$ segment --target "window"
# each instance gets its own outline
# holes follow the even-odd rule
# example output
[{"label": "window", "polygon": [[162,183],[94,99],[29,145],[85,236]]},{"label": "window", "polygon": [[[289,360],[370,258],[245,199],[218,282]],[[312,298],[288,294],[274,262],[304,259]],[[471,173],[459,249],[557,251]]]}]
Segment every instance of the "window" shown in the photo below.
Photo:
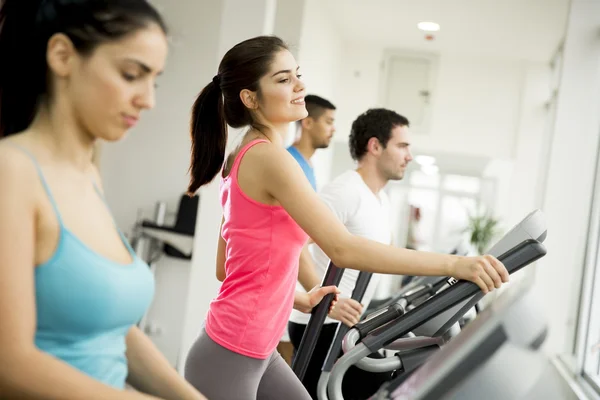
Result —
[{"label": "window", "polygon": [[[597,149],[596,169],[591,211],[589,220],[588,235],[585,243],[586,249],[581,288],[577,316],[576,335],[572,351],[559,357],[568,371],[576,380],[577,386],[592,397],[597,397],[600,393],[600,156],[600,149]],[[547,137],[544,141],[546,155],[543,159],[542,171],[546,171],[549,164],[549,154],[555,128],[555,120],[559,95],[560,73],[563,55],[561,47],[555,56],[552,64],[551,89],[550,97],[546,105],[547,111]],[[546,175],[542,174],[540,181],[540,197],[544,191]]]},{"label": "window", "polygon": [[392,202],[392,209],[401,210],[404,215],[394,218],[395,224],[394,230],[397,234],[397,245],[428,251],[449,253],[458,249],[462,252],[469,249],[468,234],[464,230],[468,226],[469,216],[475,214],[482,209],[492,210],[495,199],[496,188],[494,180],[475,176],[442,173],[428,174],[418,169],[410,172],[405,182],[388,184],[388,193]]},{"label": "window", "polygon": [[419,170],[417,170],[410,173],[410,185],[416,187],[420,187],[431,188],[438,189],[440,182],[440,176],[437,174],[427,174]]},{"label": "window", "polygon": [[600,264],[599,253],[597,252],[596,257],[593,262],[594,270],[594,276],[589,311],[590,309],[588,325],[586,331],[587,340],[585,346],[583,370],[584,377],[594,383],[596,387],[600,388],[600,292],[600,284],[599,280],[600,276],[598,266]]},{"label": "window", "polygon": [[469,215],[474,215],[477,211],[477,199],[472,197],[449,195],[443,195],[441,202],[441,206],[439,212],[439,223],[436,232],[435,242],[437,243],[440,250],[449,253],[456,251],[461,253],[465,250],[464,246],[468,241],[468,233],[464,232],[469,222]]},{"label": "window", "polygon": [[[583,377],[588,384],[598,392],[600,392],[600,197],[596,188],[592,206],[589,234],[587,244],[586,262],[579,306],[579,322],[576,347],[575,351],[579,362],[579,369],[577,373]],[[600,157],[597,161],[595,188],[600,186]]]},{"label": "window", "polygon": [[433,240],[437,228],[436,223],[439,204],[439,194],[436,190],[415,188],[411,188],[408,193],[408,202],[410,206],[418,208],[419,212],[419,222],[412,225],[413,229],[410,236],[410,247],[415,247],[421,250],[434,251],[434,245]]},{"label": "window", "polygon": [[480,192],[481,186],[481,179],[476,177],[457,175],[447,175],[444,179],[444,183],[443,187],[445,190],[467,192],[472,194],[476,194]]}]

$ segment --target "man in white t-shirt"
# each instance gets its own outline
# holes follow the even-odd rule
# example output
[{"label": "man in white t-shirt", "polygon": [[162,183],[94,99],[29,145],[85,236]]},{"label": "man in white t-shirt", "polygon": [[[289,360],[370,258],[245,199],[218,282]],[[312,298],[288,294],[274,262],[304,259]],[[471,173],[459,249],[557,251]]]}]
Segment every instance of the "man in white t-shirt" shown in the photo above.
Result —
[{"label": "man in white t-shirt", "polygon": [[[358,162],[358,169],[345,172],[323,187],[319,195],[344,224],[350,233],[361,236],[387,244],[391,244],[392,239],[390,205],[386,193],[382,190],[389,180],[399,180],[403,178],[405,170],[412,157],[409,147],[409,120],[389,109],[371,109],[361,115],[353,122],[349,139],[349,145],[352,158]],[[340,293],[338,302],[325,322],[305,376],[304,384],[312,397],[316,400],[316,389],[322,366],[336,331],[338,320],[349,326],[355,325],[371,301],[379,281],[379,276],[374,274],[360,304],[350,298],[360,271],[350,269],[346,269],[339,285]],[[385,380],[389,379],[389,374],[374,374],[351,368],[346,374],[343,386],[344,398],[366,398],[373,394]],[[318,246],[312,245],[313,261],[301,256],[298,290],[309,290],[320,284],[329,264],[329,259]],[[289,320],[288,331],[294,348],[298,349],[310,316],[293,310]]]}]

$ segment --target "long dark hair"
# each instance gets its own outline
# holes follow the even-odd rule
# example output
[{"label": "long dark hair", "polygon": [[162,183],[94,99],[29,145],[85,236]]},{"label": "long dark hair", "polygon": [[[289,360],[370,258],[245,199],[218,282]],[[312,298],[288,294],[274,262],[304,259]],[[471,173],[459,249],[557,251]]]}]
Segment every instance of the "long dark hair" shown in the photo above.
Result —
[{"label": "long dark hair", "polygon": [[282,50],[288,49],[287,45],[279,38],[274,36],[260,36],[239,43],[227,52],[220,63],[217,74],[213,79],[201,92],[193,105],[191,121],[191,137],[192,143],[190,172],[191,178],[187,193],[193,194],[202,186],[212,181],[223,165],[227,140],[227,125],[236,128],[251,126],[257,129],[261,128],[241,99],[240,92],[245,89],[257,92],[260,98],[259,81],[268,71],[269,67],[277,53]]},{"label": "long dark hair", "polygon": [[48,93],[48,66],[46,60],[47,43],[53,34],[62,33],[68,36],[79,53],[87,56],[101,43],[119,39],[155,22],[166,34],[167,28],[159,13],[145,0],[3,0],[0,11],[0,137],[10,135],[26,129],[32,122],[40,103]]}]

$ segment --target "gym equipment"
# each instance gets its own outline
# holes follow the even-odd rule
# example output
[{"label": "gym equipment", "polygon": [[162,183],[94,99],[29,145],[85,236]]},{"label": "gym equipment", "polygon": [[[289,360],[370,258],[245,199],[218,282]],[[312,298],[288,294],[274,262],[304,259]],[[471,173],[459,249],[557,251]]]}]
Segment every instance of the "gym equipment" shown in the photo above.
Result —
[{"label": "gym equipment", "polygon": [[132,243],[134,243],[134,247],[140,256],[148,256],[144,253],[152,253],[146,248],[148,242],[156,248],[162,248],[162,252],[167,255],[172,257],[190,260],[192,255],[194,236],[199,200],[199,196],[190,197],[190,196],[183,194],[180,199],[174,226],[164,226],[164,219],[166,212],[166,207],[164,203],[160,202],[156,204],[154,221],[144,219],[136,221]]},{"label": "gym equipment", "polygon": [[520,285],[509,289],[485,310],[455,338],[430,358],[415,372],[405,380],[400,379],[385,383],[371,400],[472,400],[484,398],[488,400],[518,400],[531,399],[564,400],[577,398],[559,378],[547,358],[538,350],[544,341],[547,333],[547,326],[531,297],[530,286]]},{"label": "gym equipment", "polygon": [[[518,224],[505,234],[503,239],[496,243],[487,253],[495,255],[502,254],[521,241],[530,238],[543,243],[547,234],[543,213],[539,210],[535,210],[530,213]],[[407,285],[399,290],[396,296],[386,299],[372,301],[370,306],[365,315],[367,315],[374,311],[391,305],[399,301],[407,292],[419,287],[425,286],[430,284],[434,285],[442,280],[447,279],[443,277],[417,277]],[[510,241],[505,239],[510,238]]]},{"label": "gym equipment", "polygon": [[[420,366],[419,362],[413,363],[411,371],[404,367],[402,352],[397,356],[381,360],[363,359],[370,353],[384,347],[395,340],[402,337],[440,314],[469,298],[480,298],[483,294],[475,284],[467,281],[458,281],[451,286],[394,321],[375,330],[366,337],[355,347],[350,347],[349,351],[337,361],[333,369],[327,387],[331,400],[339,400],[343,399],[341,390],[343,375],[350,366],[355,364],[360,367],[372,371],[386,371],[399,370],[406,376]],[[511,274],[545,255],[546,251],[542,244],[531,239],[526,241],[499,257]],[[425,350],[428,354],[420,358],[421,362],[438,350],[430,346],[437,344],[432,342],[420,343],[413,343],[414,338],[396,340],[395,346],[404,350],[414,350],[419,354]],[[434,335],[433,339],[441,335]]]},{"label": "gym equipment", "polygon": [[[446,280],[446,277],[432,276],[425,276],[421,277],[416,277],[409,283],[401,288],[395,295],[388,298],[370,301],[371,302],[364,314],[366,319],[374,312],[392,305],[399,302],[406,295],[416,290],[422,290],[429,289],[429,296],[433,295],[439,289],[438,285]],[[424,291],[423,296],[428,295]]]},{"label": "gym equipment", "polygon": [[[327,294],[317,306],[312,309],[310,318],[304,333],[299,347],[292,363],[292,369],[301,382],[303,381],[310,359],[313,353],[324,322],[328,314],[329,306],[334,298],[334,294]],[[343,275],[344,270],[335,266],[331,261],[321,284],[321,287],[333,285],[338,286]]]},{"label": "gym equipment", "polygon": [[[404,378],[421,365],[430,355],[435,353],[445,342],[444,337],[465,313],[482,298],[483,294],[475,284],[465,281],[459,281],[450,277],[437,294],[413,309],[371,332],[359,345],[353,348],[354,344],[365,334],[354,328],[346,336],[343,350],[349,350],[336,364],[330,373],[324,368],[319,385],[319,395],[321,399],[327,399],[327,389],[333,400],[342,399],[341,386],[343,375],[348,368],[355,363],[358,367],[375,372],[399,370]],[[543,214],[538,210],[531,213],[503,237],[489,252],[502,260],[511,274],[545,255],[546,251],[544,247],[538,240],[542,241],[547,237]],[[378,360],[362,358],[371,353],[390,345],[391,348],[405,350],[394,357]],[[397,340],[407,335],[414,336]],[[415,338],[415,334],[423,336]],[[383,316],[388,311],[382,311]]]}]

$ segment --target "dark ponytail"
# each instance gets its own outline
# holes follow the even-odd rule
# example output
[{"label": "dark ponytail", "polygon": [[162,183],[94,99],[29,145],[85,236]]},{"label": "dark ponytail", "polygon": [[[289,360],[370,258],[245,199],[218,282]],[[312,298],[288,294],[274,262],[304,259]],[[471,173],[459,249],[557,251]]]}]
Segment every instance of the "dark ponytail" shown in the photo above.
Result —
[{"label": "dark ponytail", "polygon": [[261,95],[259,81],[269,70],[270,65],[279,51],[289,49],[280,38],[273,36],[259,36],[239,43],[227,52],[220,63],[217,76],[202,91],[194,103],[191,121],[191,131],[192,149],[190,170],[191,178],[187,194],[193,194],[202,186],[212,181],[223,165],[227,140],[227,125],[236,128],[250,126],[258,130],[265,129],[255,119],[253,115],[240,99],[240,92],[245,89],[257,92],[259,99]]},{"label": "dark ponytail", "polygon": [[[190,171],[192,178],[188,188],[188,194],[192,195],[203,185],[210,182],[220,170],[224,160],[227,141],[227,128],[223,108],[223,98],[220,86],[220,80],[218,74],[201,92],[193,105],[191,121],[192,142]],[[195,138],[202,138],[201,143]]]},{"label": "dark ponytail", "polygon": [[46,60],[47,41],[56,33],[62,33],[68,36],[79,53],[88,56],[101,43],[119,39],[138,30],[146,27],[151,23],[157,24],[166,33],[166,25],[156,10],[145,0],[3,0],[0,9],[0,137],[10,135],[24,130],[31,124],[40,105],[49,95],[48,68]]},{"label": "dark ponytail", "polygon": [[45,84],[45,54],[41,43],[36,40],[36,23],[38,11],[43,0],[35,1],[4,0],[0,12],[0,66],[0,137],[10,135],[26,128],[33,119],[37,105],[37,100],[40,95]]}]

